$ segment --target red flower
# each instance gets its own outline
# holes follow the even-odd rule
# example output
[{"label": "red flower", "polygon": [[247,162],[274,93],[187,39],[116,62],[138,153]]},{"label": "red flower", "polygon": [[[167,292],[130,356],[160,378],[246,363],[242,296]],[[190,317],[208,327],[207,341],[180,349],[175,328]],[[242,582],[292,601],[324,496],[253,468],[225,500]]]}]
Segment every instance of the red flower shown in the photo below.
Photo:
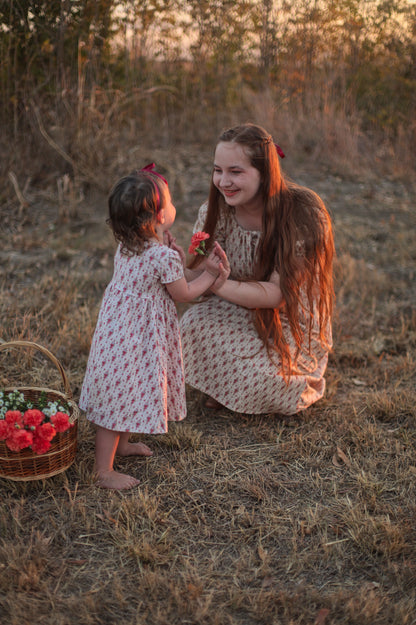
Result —
[{"label": "red flower", "polygon": [[33,438],[32,446],[32,450],[37,454],[42,454],[49,450],[51,446],[51,445],[50,441],[46,440],[35,435]]},{"label": "red flower", "polygon": [[63,432],[67,430],[75,424],[70,423],[68,414],[60,412],[55,413],[57,414],[51,416],[51,421],[55,428],[56,432]]},{"label": "red flower", "polygon": [[14,430],[14,429],[13,425],[11,425],[3,419],[1,420],[0,421],[0,440],[3,440],[10,436]]},{"label": "red flower", "polygon": [[37,426],[35,432],[35,436],[46,441],[51,441],[55,435],[56,433],[55,429],[51,423],[44,423],[44,424]]},{"label": "red flower", "polygon": [[19,451],[25,447],[29,447],[32,443],[33,437],[32,433],[24,429],[15,429],[11,435],[7,438],[6,443],[7,447],[12,451]]},{"label": "red flower", "polygon": [[194,234],[191,239],[191,243],[189,247],[188,252],[193,255],[207,255],[207,252],[205,248],[205,240],[210,238],[210,234],[200,231]]},{"label": "red flower", "polygon": [[35,427],[41,424],[44,419],[45,415],[41,411],[37,409],[30,409],[25,412],[23,416],[23,420],[24,424],[30,427]]},{"label": "red flower", "polygon": [[10,410],[6,412],[5,417],[6,422],[13,426],[22,427],[23,425],[23,421],[22,414],[19,410],[11,411]]},{"label": "red flower", "polygon": [[10,451],[17,452],[30,446],[36,454],[41,455],[50,449],[52,440],[55,436],[57,432],[64,432],[75,425],[70,422],[68,413],[61,412],[56,413],[50,417],[45,415],[40,409],[33,408],[22,411],[18,410],[7,410],[4,416],[4,419],[0,419],[0,441],[5,439],[5,443]]}]

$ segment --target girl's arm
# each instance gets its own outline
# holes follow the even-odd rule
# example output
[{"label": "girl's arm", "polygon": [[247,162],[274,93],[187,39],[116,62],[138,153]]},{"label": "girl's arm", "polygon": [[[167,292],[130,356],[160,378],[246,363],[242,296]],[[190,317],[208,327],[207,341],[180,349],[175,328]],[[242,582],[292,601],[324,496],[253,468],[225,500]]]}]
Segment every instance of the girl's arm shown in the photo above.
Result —
[{"label": "girl's arm", "polygon": [[249,309],[262,308],[278,308],[283,302],[282,294],[280,288],[280,278],[277,272],[274,271],[269,281],[259,281],[247,282],[231,280],[226,280],[222,285],[218,286],[214,283],[211,287],[211,291],[228,301]]},{"label": "girl's arm", "polygon": [[208,271],[204,271],[198,277],[189,282],[184,277],[171,283],[165,285],[173,300],[177,302],[189,302],[203,294],[213,283],[218,276],[208,273]]},{"label": "girl's arm", "polygon": [[208,290],[216,280],[218,276],[223,274],[223,266],[220,257],[214,248],[206,262],[206,268],[194,279],[188,282],[185,277],[165,285],[172,298],[177,302],[189,302],[198,297]]}]

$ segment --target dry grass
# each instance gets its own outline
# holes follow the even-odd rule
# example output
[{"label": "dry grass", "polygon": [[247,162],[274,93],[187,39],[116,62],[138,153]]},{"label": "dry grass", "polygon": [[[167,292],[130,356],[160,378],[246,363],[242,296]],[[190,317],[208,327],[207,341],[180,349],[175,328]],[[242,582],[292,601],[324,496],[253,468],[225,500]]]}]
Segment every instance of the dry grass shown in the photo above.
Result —
[{"label": "dry grass", "polygon": [[[353,182],[313,170],[299,170],[289,158],[285,164],[294,178],[311,186],[322,195],[333,213],[338,250],[337,273],[338,308],[334,323],[335,347],[329,363],[327,397],[297,417],[243,415],[205,410],[198,393],[188,388],[188,418],[161,437],[144,437],[156,452],[151,459],[122,459],[117,465],[142,479],[140,489],[122,494],[101,491],[92,485],[93,431],[84,419],[80,422],[79,447],[75,464],[64,474],[43,482],[16,483],[0,479],[0,614],[8,625],[188,624],[203,625],[410,625],[416,623],[416,415],[415,400],[416,294],[414,264],[415,195],[402,183],[363,176]],[[26,207],[10,196],[2,209],[0,307],[3,339],[27,338],[47,346],[64,364],[78,398],[100,298],[111,273],[114,244],[105,226],[105,198],[99,197],[76,202],[69,189],[36,190],[31,186]],[[169,164],[179,215],[175,230],[182,244],[188,240],[192,218],[208,187],[201,183],[209,170],[209,155],[191,147],[178,149],[172,162],[169,150],[158,152],[158,160]],[[41,357],[33,356],[28,369],[24,355],[1,357],[0,385],[13,380],[59,384],[59,376]],[[136,159],[146,158],[144,148]]]}]

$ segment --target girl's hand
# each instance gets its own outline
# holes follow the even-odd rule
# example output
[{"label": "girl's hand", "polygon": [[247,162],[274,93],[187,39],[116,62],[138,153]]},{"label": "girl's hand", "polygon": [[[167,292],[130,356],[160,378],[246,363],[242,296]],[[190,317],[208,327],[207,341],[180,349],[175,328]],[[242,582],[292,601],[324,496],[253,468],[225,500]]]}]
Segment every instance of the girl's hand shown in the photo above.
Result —
[{"label": "girl's hand", "polygon": [[167,230],[163,232],[163,242],[166,246],[171,247],[171,243],[175,241],[175,239],[172,235],[169,230]]},{"label": "girl's hand", "polygon": [[164,241],[165,245],[178,252],[184,269],[186,268],[186,254],[182,247],[177,244],[176,242],[176,238],[173,237],[169,230],[168,230],[164,232]]}]

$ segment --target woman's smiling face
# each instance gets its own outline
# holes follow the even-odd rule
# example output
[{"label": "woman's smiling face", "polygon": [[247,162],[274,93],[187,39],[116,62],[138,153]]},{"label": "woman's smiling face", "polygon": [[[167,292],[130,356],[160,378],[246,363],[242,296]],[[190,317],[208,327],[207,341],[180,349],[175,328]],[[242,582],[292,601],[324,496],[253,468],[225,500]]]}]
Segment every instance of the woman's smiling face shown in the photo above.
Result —
[{"label": "woman's smiling face", "polygon": [[240,144],[231,142],[221,142],[217,144],[214,160],[213,183],[223,196],[227,204],[234,207],[240,207],[255,208],[259,199],[258,194],[261,180],[259,171],[252,166],[249,158]]}]

